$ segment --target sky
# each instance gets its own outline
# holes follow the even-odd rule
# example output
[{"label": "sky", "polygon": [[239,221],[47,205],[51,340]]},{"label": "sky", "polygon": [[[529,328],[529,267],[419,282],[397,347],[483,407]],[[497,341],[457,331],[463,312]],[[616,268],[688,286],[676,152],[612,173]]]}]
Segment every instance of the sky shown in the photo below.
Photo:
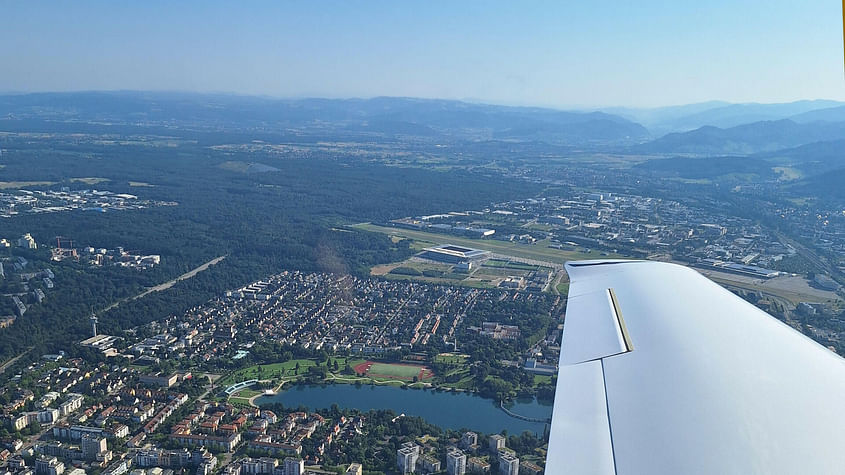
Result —
[{"label": "sky", "polygon": [[231,93],[280,97],[360,97],[393,96],[457,99],[501,104],[577,108],[616,106],[649,107],[719,100],[734,102],[782,102],[817,98],[845,100],[841,3],[837,0],[697,1],[673,0],[510,1],[234,1],[24,1],[0,0],[0,92],[99,90],[156,90]]}]

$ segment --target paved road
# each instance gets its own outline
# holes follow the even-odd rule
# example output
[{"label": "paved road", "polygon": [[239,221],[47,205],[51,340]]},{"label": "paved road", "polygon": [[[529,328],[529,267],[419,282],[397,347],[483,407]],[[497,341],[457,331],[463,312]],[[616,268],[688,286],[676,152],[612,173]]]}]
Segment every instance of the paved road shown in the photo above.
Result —
[{"label": "paved road", "polygon": [[15,363],[15,362],[26,354],[34,348],[30,346],[30,348],[17,356],[11,359],[5,363],[1,366],[0,367],[0,374],[1,374],[10,366]]},{"label": "paved road", "polygon": [[166,290],[176,284],[177,282],[191,278],[203,271],[225,259],[226,256],[220,256],[196,268],[172,280],[149,289],[133,298],[140,298],[150,293]]},{"label": "paved road", "polygon": [[226,258],[225,254],[203,264],[192,270],[187,272],[172,280],[147,289],[136,296],[120,300],[113,303],[98,313],[105,313],[125,302],[135,300],[143,297],[153,292],[157,292],[165,290],[176,284],[177,282],[191,278]]},{"label": "paved road", "polygon": [[560,295],[560,292],[557,287],[563,280],[566,276],[566,273],[564,269],[559,269],[544,289],[544,291],[550,290],[555,295]]},{"label": "paved road", "polygon": [[[200,373],[204,376],[211,379],[211,383],[206,390],[196,399],[200,400],[204,399],[211,391],[214,386],[213,386],[216,381],[220,379],[224,375],[220,374],[206,373]],[[220,388],[214,388],[216,392]]]}]

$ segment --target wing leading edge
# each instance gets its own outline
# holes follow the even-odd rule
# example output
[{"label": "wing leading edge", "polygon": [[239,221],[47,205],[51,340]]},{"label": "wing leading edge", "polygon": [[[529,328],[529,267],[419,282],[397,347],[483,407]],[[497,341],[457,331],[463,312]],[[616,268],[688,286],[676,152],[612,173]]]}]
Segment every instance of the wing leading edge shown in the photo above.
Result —
[{"label": "wing leading edge", "polygon": [[[711,474],[844,473],[845,463],[845,360],[689,268],[672,264],[642,261],[585,261],[566,264],[571,282],[562,346],[546,472],[552,474]],[[622,314],[624,329],[613,323],[614,311]],[[614,309],[601,299],[612,290]]]}]

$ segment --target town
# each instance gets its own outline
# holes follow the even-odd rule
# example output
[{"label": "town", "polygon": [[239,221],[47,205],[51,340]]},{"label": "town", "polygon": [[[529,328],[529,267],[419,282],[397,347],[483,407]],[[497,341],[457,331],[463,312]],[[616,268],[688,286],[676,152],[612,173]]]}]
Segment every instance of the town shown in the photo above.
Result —
[{"label": "town", "polygon": [[[355,444],[357,438],[372,436],[371,414],[359,412],[307,412],[293,408],[260,409],[253,403],[259,387],[280,388],[297,380],[328,380],[352,373],[354,380],[462,390],[430,367],[448,368],[452,375],[470,374],[465,355],[460,355],[461,338],[479,338],[523,346],[521,330],[536,330],[530,320],[497,317],[474,308],[501,305],[531,305],[554,296],[533,292],[460,288],[416,282],[356,278],[352,276],[286,271],[231,291],[183,315],[141,327],[118,336],[99,333],[95,314],[90,317],[91,337],[77,343],[84,356],[71,356],[64,352],[46,355],[18,374],[1,390],[3,451],[0,455],[13,473],[165,473],[187,469],[201,473],[289,475],[308,473],[362,473],[362,463],[351,461],[339,472],[320,469],[327,457],[335,461],[343,457],[345,444]],[[404,437],[391,458],[400,473],[438,473],[445,467],[448,474],[489,473],[492,461],[507,473],[542,473],[541,457],[530,454],[527,460],[506,446],[507,437],[492,433],[489,447],[476,443],[477,434],[470,432],[444,443],[432,444],[430,436]],[[549,328],[539,326],[539,336],[514,364],[531,380],[548,381],[556,371],[560,331],[559,319],[553,319]],[[321,368],[319,358],[289,361],[287,370],[276,371],[261,364],[231,373],[240,361],[258,361],[251,353],[268,340],[301,356],[325,352],[349,357],[333,357]],[[373,363],[365,358],[402,359],[402,364]],[[414,376],[390,374],[395,369],[413,369]],[[424,350],[437,347],[433,360]],[[255,369],[260,380],[246,378]],[[386,444],[380,452],[384,457],[391,449]]]},{"label": "town", "polygon": [[8,218],[27,213],[37,214],[42,213],[52,213],[74,211],[89,211],[98,212],[136,210],[151,206],[175,205],[175,203],[145,200],[141,200],[135,195],[99,190],[77,190],[73,191],[68,187],[63,187],[59,190],[30,190],[24,189],[0,191],[0,218]]},{"label": "town", "polygon": [[[580,192],[570,196],[514,200],[479,209],[397,219],[371,229],[419,242],[415,255],[367,278],[346,274],[284,271],[226,292],[186,312],[114,335],[99,333],[97,315],[90,316],[91,336],[76,344],[79,354],[47,354],[14,377],[1,393],[6,466],[13,473],[164,473],[187,469],[201,473],[288,475],[306,473],[362,473],[364,460],[347,460],[346,451],[375,436],[375,418],[388,416],[364,411],[287,407],[261,401],[295,384],[380,384],[482,394],[503,403],[517,395],[553,392],[567,287],[562,260],[574,256],[609,258],[642,257],[685,263],[724,280],[722,284],[774,314],[786,300],[779,291],[793,291],[791,307],[781,306],[779,315],[801,330],[838,343],[838,331],[806,323],[840,307],[839,284],[819,274],[812,278],[789,267],[801,257],[795,245],[754,221],[701,210],[672,200],[606,193]],[[542,445],[523,447],[515,436],[452,431],[435,437],[431,430],[381,440],[367,460],[388,458],[399,473],[521,473],[542,473]],[[140,269],[160,262],[119,249],[77,248],[70,239],[59,237],[50,250],[53,266],[78,261],[90,266],[137,264]],[[8,276],[19,274],[33,296],[52,282],[50,266],[29,270],[26,258],[4,256]],[[3,241],[8,249],[38,250],[32,235]],[[9,295],[24,307],[5,319],[12,321],[26,310],[21,295]],[[388,412],[390,424],[401,424],[405,416]],[[484,361],[489,347],[497,347],[499,357]]]},{"label": "town", "polygon": [[[164,358],[175,356],[203,361],[229,354],[236,357],[235,347],[247,348],[256,342],[268,340],[305,349],[371,355],[403,350],[417,350],[436,340],[454,350],[459,348],[455,335],[467,326],[466,321],[477,317],[473,310],[476,305],[490,305],[501,301],[528,302],[541,298],[538,294],[451,287],[412,282],[362,279],[347,275],[310,274],[293,271],[279,274],[232,291],[202,307],[190,311],[182,316],[150,324],[149,329],[157,334],[129,346],[121,356],[132,359],[150,355]],[[519,334],[518,328],[514,326],[514,336]]]},{"label": "town", "polygon": [[[489,276],[494,260],[480,263],[460,277],[463,284],[500,286],[519,285],[535,275],[528,271],[559,272],[556,279],[540,280],[539,288],[546,291],[565,290],[565,279],[559,265],[566,259],[603,258],[643,258],[668,261],[695,267],[702,273],[796,328],[839,352],[845,351],[845,328],[839,315],[845,307],[841,282],[845,263],[840,257],[845,246],[845,214],[839,209],[811,214],[796,207],[776,206],[761,201],[759,212],[778,217],[780,226],[793,229],[800,238],[790,238],[761,221],[735,215],[715,201],[693,204],[674,200],[629,194],[575,190],[571,194],[510,201],[475,210],[445,211],[439,214],[400,218],[383,223],[359,227],[421,242],[452,243],[489,252],[496,259],[504,259],[506,272],[497,279]],[[433,268],[418,265],[419,257],[395,266],[401,277],[431,280]],[[808,241],[821,243],[814,251],[798,243]]]}]

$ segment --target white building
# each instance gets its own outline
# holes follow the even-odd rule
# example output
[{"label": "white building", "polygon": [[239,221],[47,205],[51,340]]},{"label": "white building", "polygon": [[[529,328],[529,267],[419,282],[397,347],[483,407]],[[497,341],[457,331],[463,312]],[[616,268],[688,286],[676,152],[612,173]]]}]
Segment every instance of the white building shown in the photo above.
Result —
[{"label": "white building", "polygon": [[59,406],[59,411],[62,416],[66,416],[76,411],[81,408],[84,399],[83,395],[75,393],[71,393],[68,395],[68,399]]},{"label": "white building", "polygon": [[289,457],[284,460],[284,465],[285,475],[303,475],[305,472],[304,464],[304,460]]},{"label": "white building", "polygon": [[505,447],[506,441],[505,437],[499,434],[494,434],[489,437],[489,448],[491,452],[496,453]]},{"label": "white building", "polygon": [[36,460],[35,465],[36,472],[41,475],[62,475],[65,470],[65,464],[53,456],[46,457],[42,457]]},{"label": "white building", "polygon": [[37,249],[37,245],[34,239],[30,233],[25,233],[18,241],[18,246],[23,247],[29,249]]},{"label": "white building", "polygon": [[248,458],[241,461],[241,474],[258,475],[264,475],[273,474],[278,464],[278,460],[274,458],[266,457],[260,458]]},{"label": "white building", "polygon": [[511,452],[503,450],[499,452],[498,460],[499,462],[499,473],[502,475],[519,475],[519,466],[520,460]]},{"label": "white building", "polygon": [[449,475],[464,475],[466,471],[466,455],[460,450],[456,448],[450,448],[447,453],[446,458],[446,470]]},{"label": "white building", "polygon": [[477,445],[477,434],[474,432],[467,432],[462,435],[461,441],[461,445],[464,449],[468,450],[472,448]]},{"label": "white building", "polygon": [[397,452],[397,466],[401,474],[409,474],[415,472],[416,464],[420,454],[420,447],[412,442],[405,442]]},{"label": "white building", "polygon": [[103,459],[104,455],[107,451],[107,442],[105,437],[94,435],[87,435],[87,434],[82,437],[81,444],[82,453],[84,459],[89,461]]},{"label": "white building", "polygon": [[57,421],[59,417],[59,409],[49,408],[38,412],[37,417],[38,423],[51,423]]}]

